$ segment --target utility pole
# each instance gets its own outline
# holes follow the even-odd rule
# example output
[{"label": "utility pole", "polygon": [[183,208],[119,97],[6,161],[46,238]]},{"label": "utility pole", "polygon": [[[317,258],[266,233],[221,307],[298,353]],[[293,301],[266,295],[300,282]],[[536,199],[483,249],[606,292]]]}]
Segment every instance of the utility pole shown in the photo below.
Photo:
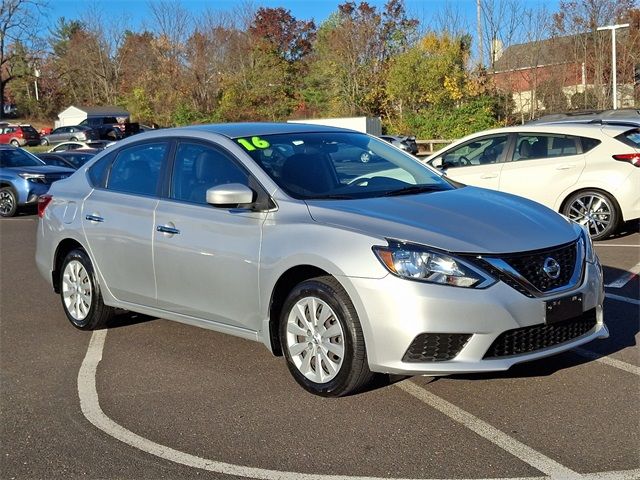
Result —
[{"label": "utility pole", "polygon": [[613,106],[613,110],[617,109],[617,68],[616,45],[616,31],[617,29],[629,27],[629,24],[618,24],[616,25],[610,25],[596,28],[598,31],[607,30],[611,30],[612,46],[612,84]]},{"label": "utility pole", "polygon": [[480,66],[484,66],[483,49],[482,21],[481,12],[481,0],[477,0],[477,28],[478,44],[478,48],[479,62]]}]

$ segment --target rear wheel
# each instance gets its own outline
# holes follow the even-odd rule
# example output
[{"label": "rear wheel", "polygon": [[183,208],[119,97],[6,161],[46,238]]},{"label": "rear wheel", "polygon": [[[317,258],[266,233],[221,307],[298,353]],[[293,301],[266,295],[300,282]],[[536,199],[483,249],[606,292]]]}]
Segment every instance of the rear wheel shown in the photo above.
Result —
[{"label": "rear wheel", "polygon": [[616,229],[620,220],[619,208],[615,200],[609,195],[604,192],[596,190],[585,190],[572,195],[566,202],[562,213],[573,220],[587,228],[592,239],[599,240],[610,236]]},{"label": "rear wheel", "polygon": [[19,147],[20,146],[19,142],[15,139],[12,139],[10,142],[10,144],[16,147]]},{"label": "rear wheel", "polygon": [[104,304],[99,286],[90,260],[86,252],[80,249],[75,249],[67,254],[63,262],[60,280],[60,294],[64,310],[70,322],[77,328],[83,330],[92,330],[104,328],[113,316],[114,309]]},{"label": "rear wheel", "polygon": [[12,188],[8,187],[0,188],[0,216],[5,217],[10,217],[14,216],[17,212],[17,200],[16,195]]},{"label": "rear wheel", "polygon": [[49,143],[48,139],[44,138],[42,138],[40,144],[44,146],[48,146],[49,144]]},{"label": "rear wheel", "polygon": [[77,137],[72,137],[71,136],[70,141],[74,141],[74,142],[78,141]]},{"label": "rear wheel", "polygon": [[295,380],[305,389],[317,395],[335,397],[356,393],[374,378],[368,367],[365,343],[359,319],[351,301],[339,282],[332,277],[327,276],[304,281],[296,286],[285,301],[280,320],[280,337],[288,367]]}]

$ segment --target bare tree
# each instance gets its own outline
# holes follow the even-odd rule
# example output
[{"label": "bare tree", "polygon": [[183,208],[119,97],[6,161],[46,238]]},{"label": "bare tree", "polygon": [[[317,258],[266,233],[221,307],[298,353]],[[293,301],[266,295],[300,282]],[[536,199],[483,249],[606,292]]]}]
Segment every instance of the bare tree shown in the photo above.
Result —
[{"label": "bare tree", "polygon": [[[7,84],[16,78],[17,73],[13,70],[12,65],[20,53],[28,50],[18,47],[18,45],[29,47],[29,51],[33,51],[37,39],[39,19],[43,17],[41,14],[45,6],[44,0],[1,0],[0,5],[0,119],[4,113],[4,95]],[[22,59],[22,61],[26,60],[30,63],[32,59]]]}]

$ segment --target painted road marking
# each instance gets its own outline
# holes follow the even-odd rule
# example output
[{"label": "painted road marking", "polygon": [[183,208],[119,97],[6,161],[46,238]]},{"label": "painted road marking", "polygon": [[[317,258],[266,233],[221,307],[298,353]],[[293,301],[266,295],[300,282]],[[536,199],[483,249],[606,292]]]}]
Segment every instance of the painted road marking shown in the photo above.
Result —
[{"label": "painted road marking", "polygon": [[616,288],[620,288],[624,287],[627,283],[636,277],[640,272],[640,263],[638,263],[627,272],[623,274],[616,280],[610,283],[605,285],[605,287]]},{"label": "painted road marking", "polygon": [[578,347],[572,350],[579,355],[608,365],[619,369],[636,375],[640,375],[640,367],[595,352]]},{"label": "painted road marking", "polygon": [[593,245],[596,247],[627,247],[640,248],[640,245],[634,244],[599,244],[597,243]]},{"label": "painted road marking", "polygon": [[[108,435],[132,447],[161,458],[190,467],[222,474],[265,480],[410,480],[384,477],[364,477],[298,473],[257,468],[227,463],[195,456],[152,441],[130,431],[109,418],[100,407],[96,384],[96,375],[98,366],[101,361],[107,330],[99,330],[93,332],[86,354],[78,373],[78,391],[82,413],[89,422]],[[406,381],[396,385],[421,400],[423,396],[430,400],[435,399],[437,404],[456,415],[461,415],[459,422],[466,426],[465,422],[469,422],[480,431],[493,438],[494,443],[506,441],[509,449],[531,457],[531,461],[550,471],[549,476],[488,479],[475,480],[540,480],[551,479],[614,480],[637,480],[640,476],[640,469],[606,472],[599,472],[581,475],[548,458],[442,399],[430,393],[411,382]]]},{"label": "painted road marking", "polygon": [[524,462],[553,478],[572,479],[580,478],[579,474],[508,435],[471,414],[410,381],[405,381],[395,385],[404,391],[437,410],[508,452]]},{"label": "painted road marking", "polygon": [[635,305],[640,305],[640,300],[622,296],[614,294],[609,293],[605,293],[605,297],[614,300],[629,303]]}]

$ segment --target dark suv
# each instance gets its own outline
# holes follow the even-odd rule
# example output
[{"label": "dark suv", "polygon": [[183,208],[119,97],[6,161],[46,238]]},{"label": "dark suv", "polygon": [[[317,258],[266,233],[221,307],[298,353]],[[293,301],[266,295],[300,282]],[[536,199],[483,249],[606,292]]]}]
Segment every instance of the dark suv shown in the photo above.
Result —
[{"label": "dark suv", "polygon": [[101,139],[118,140],[125,137],[139,132],[139,124],[135,123],[119,123],[115,117],[91,117],[82,121],[79,125],[89,127],[94,130],[98,131]]}]

